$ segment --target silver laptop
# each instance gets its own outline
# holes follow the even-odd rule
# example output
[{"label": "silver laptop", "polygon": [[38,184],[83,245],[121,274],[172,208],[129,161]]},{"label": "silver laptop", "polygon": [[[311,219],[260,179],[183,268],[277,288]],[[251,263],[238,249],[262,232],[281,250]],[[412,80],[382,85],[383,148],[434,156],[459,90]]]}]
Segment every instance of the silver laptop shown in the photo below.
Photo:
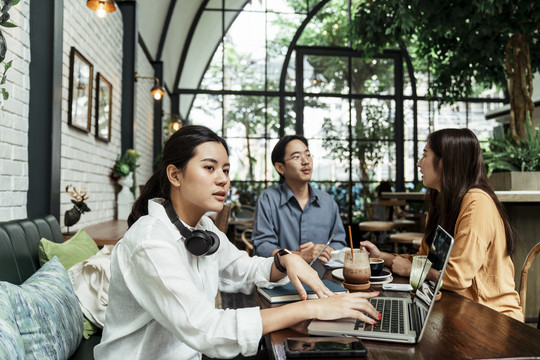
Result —
[{"label": "silver laptop", "polygon": [[436,282],[426,281],[416,291],[414,298],[378,297],[371,299],[372,304],[383,316],[375,325],[368,324],[352,318],[329,321],[313,320],[308,328],[309,333],[313,335],[340,336],[354,336],[362,339],[406,343],[418,343],[421,339],[426,328],[428,319],[434,305],[435,289],[439,289],[442,282],[442,278],[453,246],[454,238],[438,225],[428,256],[438,277]]}]

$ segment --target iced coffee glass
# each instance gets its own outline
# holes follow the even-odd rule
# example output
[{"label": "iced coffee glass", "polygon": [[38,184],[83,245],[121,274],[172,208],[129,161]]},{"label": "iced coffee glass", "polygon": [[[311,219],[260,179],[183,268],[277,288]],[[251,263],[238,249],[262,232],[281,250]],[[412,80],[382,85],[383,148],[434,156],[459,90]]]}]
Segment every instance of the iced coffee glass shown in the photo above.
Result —
[{"label": "iced coffee glass", "polygon": [[351,251],[346,251],[344,261],[343,275],[346,282],[352,284],[363,284],[368,282],[371,275],[370,262],[369,257],[369,253],[364,249],[354,249],[354,254],[351,254]]}]

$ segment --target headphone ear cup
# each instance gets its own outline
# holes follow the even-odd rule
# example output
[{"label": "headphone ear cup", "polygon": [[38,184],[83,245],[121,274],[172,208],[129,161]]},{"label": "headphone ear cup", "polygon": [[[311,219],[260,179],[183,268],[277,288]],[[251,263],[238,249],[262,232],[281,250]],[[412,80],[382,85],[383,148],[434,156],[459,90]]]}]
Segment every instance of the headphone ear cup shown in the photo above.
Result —
[{"label": "headphone ear cup", "polygon": [[219,247],[219,237],[215,234],[213,232],[201,230],[193,230],[192,235],[185,240],[185,245],[188,250],[194,255],[199,256],[206,255],[210,255],[217,251]]},{"label": "headphone ear cup", "polygon": [[209,248],[205,255],[210,255],[215,253],[218,249],[220,245],[220,240],[218,235],[213,232],[209,231],[207,231],[207,233],[210,237],[211,239],[211,243]]}]

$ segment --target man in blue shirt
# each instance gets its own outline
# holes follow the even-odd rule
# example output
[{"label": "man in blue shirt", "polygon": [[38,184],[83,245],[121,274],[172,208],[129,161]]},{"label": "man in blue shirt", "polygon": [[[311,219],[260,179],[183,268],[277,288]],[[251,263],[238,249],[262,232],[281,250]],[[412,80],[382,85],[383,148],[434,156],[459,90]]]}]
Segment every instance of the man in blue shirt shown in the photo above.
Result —
[{"label": "man in blue shirt", "polygon": [[309,185],[312,176],[313,162],[306,139],[299,135],[290,135],[284,137],[277,143],[272,152],[271,158],[275,168],[280,176],[280,185],[263,191],[259,197],[257,203],[252,237],[254,246],[254,254],[267,257],[272,256],[282,248],[288,249],[303,257],[308,262],[312,262],[333,234],[334,238],[330,244],[321,255],[319,259],[324,262],[330,259],[332,250],[346,247],[345,232],[337,204],[328,194]]}]

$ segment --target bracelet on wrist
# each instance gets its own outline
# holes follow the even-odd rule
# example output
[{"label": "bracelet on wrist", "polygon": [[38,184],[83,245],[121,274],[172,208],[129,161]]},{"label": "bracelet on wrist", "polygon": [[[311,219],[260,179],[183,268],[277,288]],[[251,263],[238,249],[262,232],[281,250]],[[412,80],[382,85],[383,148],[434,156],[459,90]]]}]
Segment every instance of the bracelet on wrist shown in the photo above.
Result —
[{"label": "bracelet on wrist", "polygon": [[286,268],[282,265],[280,261],[280,257],[283,256],[290,254],[292,253],[288,250],[286,249],[282,249],[275,253],[274,258],[274,264],[277,270],[285,274],[287,273]]}]

